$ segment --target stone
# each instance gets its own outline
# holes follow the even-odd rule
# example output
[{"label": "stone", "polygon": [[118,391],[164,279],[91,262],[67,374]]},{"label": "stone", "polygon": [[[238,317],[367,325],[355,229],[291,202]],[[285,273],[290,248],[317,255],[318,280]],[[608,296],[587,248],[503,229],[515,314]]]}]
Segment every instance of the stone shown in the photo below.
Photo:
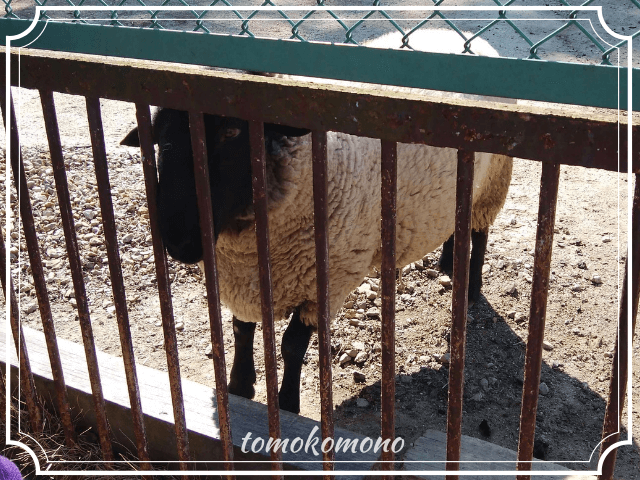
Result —
[{"label": "stone", "polygon": [[548,386],[547,386],[545,382],[541,382],[539,388],[540,394],[545,395],[545,396],[549,394],[550,390]]},{"label": "stone", "polygon": [[354,362],[358,364],[360,364],[364,363],[368,359],[368,355],[366,352],[362,351],[358,353],[354,359]]},{"label": "stone", "polygon": [[351,360],[351,358],[347,353],[343,353],[340,358],[339,361],[340,365],[344,365],[345,364]]},{"label": "stone", "polygon": [[480,381],[480,385],[483,390],[487,391],[489,388],[489,380],[486,378],[482,378]]},{"label": "stone", "polygon": [[369,406],[369,401],[363,398],[359,398],[356,400],[356,404],[358,408],[365,408]]},{"label": "stone", "polygon": [[482,268],[482,274],[484,275],[488,274],[491,270],[491,266],[488,264],[484,264]]},{"label": "stone", "polygon": [[426,272],[429,278],[434,278],[438,277],[439,273],[437,270],[433,269],[427,269]]},{"label": "stone", "polygon": [[598,285],[602,284],[602,280],[600,276],[596,274],[594,274],[591,278],[592,283],[596,285]]},{"label": "stone", "polygon": [[448,364],[450,361],[450,353],[446,353],[442,355],[435,355],[436,360],[440,363],[444,364]]},{"label": "stone", "polygon": [[363,324],[363,322],[357,319],[350,319],[349,321],[349,325],[357,327],[361,327]]},{"label": "stone", "polygon": [[374,307],[373,307],[366,311],[367,318],[368,317],[378,319],[380,318],[380,311],[378,308]]},{"label": "stone", "polygon": [[181,331],[183,331],[185,327],[184,323],[182,322],[177,322],[175,325],[176,330]]},{"label": "stone", "polygon": [[354,370],[353,372],[353,376],[354,382],[358,383],[362,383],[366,381],[366,377],[364,373],[360,372],[361,371]]},{"label": "stone", "polygon": [[438,283],[444,287],[450,287],[452,286],[452,282],[449,276],[445,275],[441,277],[440,277],[438,281],[440,282]]},{"label": "stone", "polygon": [[543,349],[548,351],[552,351],[554,348],[553,344],[545,340],[543,342]]}]

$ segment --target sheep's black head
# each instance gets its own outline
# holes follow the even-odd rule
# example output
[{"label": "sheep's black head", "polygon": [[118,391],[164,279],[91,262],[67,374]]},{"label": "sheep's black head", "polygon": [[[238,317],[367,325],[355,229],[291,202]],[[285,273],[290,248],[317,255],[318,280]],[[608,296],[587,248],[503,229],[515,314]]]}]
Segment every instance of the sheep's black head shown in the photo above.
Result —
[{"label": "sheep's black head", "polygon": [[[158,159],[159,181],[157,195],[158,219],[162,238],[169,254],[174,258],[185,263],[197,263],[203,256],[196,191],[188,112],[160,108],[154,117],[152,124],[154,143],[158,144]],[[248,123],[243,120],[222,116],[204,115],[215,237],[225,230],[238,227],[237,219],[247,212],[252,203],[251,166],[249,144]],[[307,134],[308,130],[270,124],[265,124],[265,142],[268,154],[285,137],[301,136]],[[122,140],[121,145],[139,146],[138,132],[136,127]]]}]

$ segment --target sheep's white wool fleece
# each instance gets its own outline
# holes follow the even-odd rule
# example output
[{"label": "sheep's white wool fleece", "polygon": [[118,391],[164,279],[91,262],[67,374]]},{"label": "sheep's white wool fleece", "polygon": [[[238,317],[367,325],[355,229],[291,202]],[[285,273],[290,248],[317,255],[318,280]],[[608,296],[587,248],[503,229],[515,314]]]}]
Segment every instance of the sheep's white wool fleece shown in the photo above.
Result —
[{"label": "sheep's white wool fleece", "polygon": [[[381,260],[381,244],[380,141],[338,133],[328,132],[328,197],[330,276],[330,315],[335,316],[345,298]],[[302,305],[301,316],[305,324],[317,324],[316,279],[311,160],[311,140],[309,136],[290,140],[271,169],[270,188],[277,188],[270,194],[269,222],[274,314],[276,319],[283,318],[296,306]],[[421,258],[444,242],[454,231],[457,154],[455,150],[398,143],[398,171],[396,264],[400,267]],[[261,322],[261,312],[255,230],[250,228],[237,233],[222,232],[217,240],[217,256],[221,299],[241,321]],[[511,175],[512,158],[476,152],[475,161],[473,227],[477,229],[490,226],[504,202]],[[411,38],[411,45],[416,49],[450,53],[461,53],[464,40],[454,31],[416,31]],[[401,46],[401,34],[393,33],[367,43],[371,46]],[[472,44],[472,50],[484,55],[498,56],[485,40],[477,39]],[[460,99],[466,95],[452,94]]]},{"label": "sheep's white wool fleece", "polygon": [[[328,132],[328,202],[330,274],[330,315],[335,315],[346,297],[380,261],[381,194],[380,189],[380,141],[338,133]],[[317,321],[315,252],[310,135],[291,141],[291,155],[282,155],[281,188],[286,194],[270,204],[269,223],[274,312],[275,319],[285,317],[290,309],[304,303],[301,314],[305,323],[315,325]],[[418,259],[444,242],[453,233],[455,212],[456,150],[398,143],[397,245],[396,250],[397,265],[402,266]],[[241,321],[261,322],[261,312],[255,230],[250,228],[237,233],[221,232],[217,242],[217,256],[221,299]],[[474,189],[475,197],[489,186],[492,171],[501,169],[506,157],[476,153]]]}]

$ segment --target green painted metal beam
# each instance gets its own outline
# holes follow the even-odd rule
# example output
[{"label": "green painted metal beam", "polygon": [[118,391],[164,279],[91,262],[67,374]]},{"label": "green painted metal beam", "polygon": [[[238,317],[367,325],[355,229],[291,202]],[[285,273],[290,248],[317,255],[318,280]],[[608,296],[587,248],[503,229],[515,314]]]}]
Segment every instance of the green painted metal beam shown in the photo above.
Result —
[{"label": "green painted metal beam", "polygon": [[[607,66],[506,58],[494,58],[397,50],[372,49],[352,46],[220,35],[210,35],[188,32],[52,22],[43,30],[45,22],[38,22],[36,28],[24,38],[12,42],[12,46],[18,46],[68,52],[204,65],[215,67],[260,71],[439,90],[599,107],[627,109],[627,69]],[[15,35],[27,29],[32,21],[0,18],[0,43],[6,44],[6,35]],[[633,95],[634,110],[640,110],[640,88],[635,88]],[[632,74],[635,85],[640,85],[640,70],[634,68]]]}]

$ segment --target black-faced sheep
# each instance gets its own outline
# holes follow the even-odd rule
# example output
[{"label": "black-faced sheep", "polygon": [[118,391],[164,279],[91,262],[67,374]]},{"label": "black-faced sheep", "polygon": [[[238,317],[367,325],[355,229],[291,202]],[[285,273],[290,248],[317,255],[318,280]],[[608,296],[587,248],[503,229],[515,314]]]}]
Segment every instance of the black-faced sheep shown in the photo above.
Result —
[{"label": "black-faced sheep", "polygon": [[[279,398],[281,409],[298,413],[300,406],[299,390],[302,361],[317,320],[315,257],[311,163],[311,140],[307,130],[268,124],[264,128],[268,185],[269,221],[274,313],[276,319],[293,315],[282,341],[284,372]],[[261,321],[256,242],[252,207],[251,172],[247,121],[205,114],[205,121],[221,300],[233,313],[235,353],[229,386],[229,392],[252,399],[256,377],[253,358],[255,323]],[[337,313],[345,298],[380,262],[380,144],[378,140],[330,132],[327,136],[329,200],[328,214],[330,265],[330,309],[332,317]],[[413,144],[398,144],[397,234],[396,260],[399,267],[421,258],[448,239],[454,230],[456,151]],[[158,205],[160,228],[166,248],[171,256],[183,262],[194,263],[201,260],[202,252],[188,118],[185,112],[161,108],[153,118],[154,141],[159,145],[159,174]],[[485,232],[504,203],[511,175],[512,158],[476,152],[472,228]],[[132,146],[139,145],[136,128],[121,143]],[[473,248],[481,270],[486,236],[481,249]]]}]

